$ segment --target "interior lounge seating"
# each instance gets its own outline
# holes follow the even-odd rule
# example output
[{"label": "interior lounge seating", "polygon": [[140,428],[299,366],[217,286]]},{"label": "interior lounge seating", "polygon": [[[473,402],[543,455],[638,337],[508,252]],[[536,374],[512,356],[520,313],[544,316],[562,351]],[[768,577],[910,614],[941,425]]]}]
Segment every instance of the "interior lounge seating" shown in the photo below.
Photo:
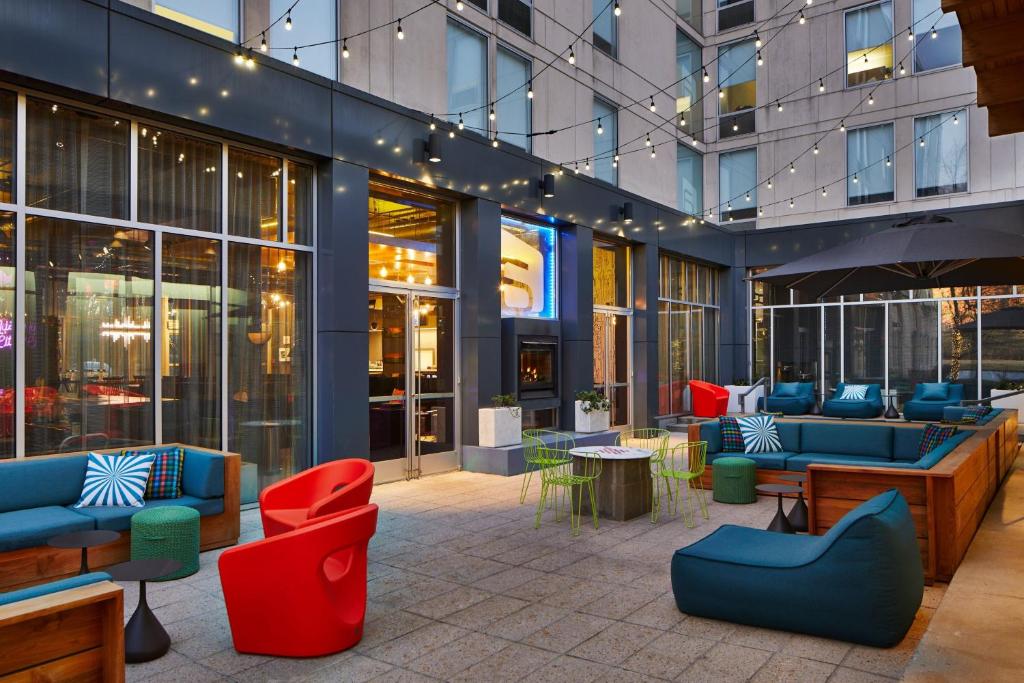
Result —
[{"label": "interior lounge seating", "polygon": [[370,461],[363,459],[343,459],[322,464],[269,486],[263,490],[260,496],[260,509],[265,538],[296,529],[304,522],[340,511],[368,504],[373,486],[374,466]]},{"label": "interior lounge seating", "polygon": [[292,657],[313,657],[336,653],[354,646],[362,638],[367,596],[367,546],[376,529],[378,507],[372,504],[305,521],[297,529],[227,550],[219,558],[220,577],[235,649],[244,653]]},{"label": "interior lounge seating", "polygon": [[938,421],[943,419],[943,412],[946,407],[958,406],[964,397],[964,388],[962,384],[945,382],[937,383],[918,383],[915,387],[912,398],[904,403],[903,407],[905,419],[919,421]]},{"label": "interior lounge seating", "polygon": [[913,522],[907,502],[898,491],[892,489],[876,496],[847,513],[823,536],[790,535],[726,524],[703,539],[674,553],[671,568],[672,587],[678,608],[686,614],[858,643],[878,647],[893,647],[903,639],[914,620],[923,598],[924,576]]},{"label": "interior lounge seating", "polygon": [[728,410],[729,394],[728,390],[723,387],[708,382],[697,380],[690,380],[688,384],[691,393],[692,409],[694,415],[698,417],[718,417],[726,414]]},{"label": "interior lounge seating", "polygon": [[774,384],[772,394],[758,401],[758,408],[771,413],[782,413],[786,415],[803,415],[809,413],[814,406],[816,401],[813,382],[778,382]]},{"label": "interior lounge seating", "polygon": [[[873,418],[883,415],[883,405],[881,395],[881,388],[879,384],[854,385],[846,383],[839,383],[834,391],[832,398],[823,402],[822,409],[823,416],[842,418]],[[867,387],[862,398],[843,398],[848,386],[853,387]]]}]

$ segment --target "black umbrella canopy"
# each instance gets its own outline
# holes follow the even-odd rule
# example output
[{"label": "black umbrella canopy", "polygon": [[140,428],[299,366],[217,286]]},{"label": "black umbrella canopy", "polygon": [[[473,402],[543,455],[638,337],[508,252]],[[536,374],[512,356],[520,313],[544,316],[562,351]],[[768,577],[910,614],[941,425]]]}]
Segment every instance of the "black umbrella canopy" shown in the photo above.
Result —
[{"label": "black umbrella canopy", "polygon": [[1012,284],[1024,281],[1024,237],[994,229],[967,226],[942,216],[926,216],[799,259],[757,275],[752,279],[800,291],[816,298],[846,294],[967,286]]}]

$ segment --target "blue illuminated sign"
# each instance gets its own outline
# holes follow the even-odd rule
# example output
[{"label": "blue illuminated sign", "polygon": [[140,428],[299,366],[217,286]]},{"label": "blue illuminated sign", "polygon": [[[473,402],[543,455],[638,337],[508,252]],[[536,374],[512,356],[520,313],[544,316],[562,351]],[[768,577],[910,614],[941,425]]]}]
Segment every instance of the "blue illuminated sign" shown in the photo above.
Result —
[{"label": "blue illuminated sign", "polygon": [[524,317],[550,319],[557,319],[557,246],[558,232],[556,228],[525,222],[503,215],[501,230],[501,312],[503,317]]}]

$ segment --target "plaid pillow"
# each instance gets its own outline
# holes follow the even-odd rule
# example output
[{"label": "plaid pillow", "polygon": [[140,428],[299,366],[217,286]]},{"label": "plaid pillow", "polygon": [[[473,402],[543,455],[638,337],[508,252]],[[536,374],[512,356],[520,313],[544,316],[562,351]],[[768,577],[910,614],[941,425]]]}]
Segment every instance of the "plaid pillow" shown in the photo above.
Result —
[{"label": "plaid pillow", "polygon": [[746,451],[743,438],[737,418],[722,416],[719,419],[722,442],[722,452],[742,453]]},{"label": "plaid pillow", "polygon": [[978,422],[977,421],[981,418],[991,412],[991,406],[980,404],[979,405],[971,406],[965,409],[961,419],[966,423],[971,424]]},{"label": "plaid pillow", "polygon": [[953,436],[959,429],[955,426],[941,426],[934,424],[929,424],[925,427],[919,448],[918,458],[924,457],[927,453],[941,445],[945,440]]},{"label": "plaid pillow", "polygon": [[182,496],[181,484],[184,462],[184,450],[178,446],[148,451],[123,451],[122,455],[150,454],[155,456],[151,472],[145,489],[145,499],[149,500],[177,498]]}]

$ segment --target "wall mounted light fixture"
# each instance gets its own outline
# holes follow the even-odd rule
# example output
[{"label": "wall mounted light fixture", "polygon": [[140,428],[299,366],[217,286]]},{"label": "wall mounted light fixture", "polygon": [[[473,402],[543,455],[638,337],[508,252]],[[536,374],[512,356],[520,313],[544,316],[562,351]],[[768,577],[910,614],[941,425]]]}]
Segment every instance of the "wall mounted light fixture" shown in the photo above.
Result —
[{"label": "wall mounted light fixture", "polygon": [[440,163],[442,159],[441,149],[442,145],[442,136],[437,133],[430,133],[428,137],[425,153],[428,161],[432,163]]},{"label": "wall mounted light fixture", "polygon": [[625,202],[622,206],[620,210],[620,215],[624,223],[628,225],[633,222],[633,202]]},{"label": "wall mounted light fixture", "polygon": [[555,196],[555,176],[552,174],[544,174],[539,184],[543,197],[547,198],[551,198]]}]

